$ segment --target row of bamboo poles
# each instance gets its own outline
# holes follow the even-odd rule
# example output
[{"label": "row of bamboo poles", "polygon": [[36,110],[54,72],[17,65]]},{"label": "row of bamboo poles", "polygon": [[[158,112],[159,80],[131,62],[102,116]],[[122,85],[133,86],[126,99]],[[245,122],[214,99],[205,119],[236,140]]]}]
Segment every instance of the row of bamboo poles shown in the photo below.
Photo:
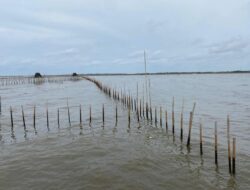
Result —
[{"label": "row of bamboo poles", "polygon": [[20,85],[25,84],[35,84],[52,83],[62,83],[66,81],[76,81],[82,79],[78,76],[65,76],[57,77],[51,76],[48,76],[39,78],[31,77],[1,77],[0,80],[0,86]]},{"label": "row of bamboo poles", "polygon": [[[134,111],[139,124],[141,119],[145,119],[149,121],[153,122],[153,112],[152,108],[151,101],[144,103],[144,97],[143,100],[139,99],[137,94],[137,98],[135,98],[131,95],[124,92],[120,92],[108,86],[104,85],[99,81],[95,79],[87,77],[82,77],[85,79],[92,82],[103,92],[109,97],[121,102],[123,106],[128,109],[128,126],[130,127],[131,116],[131,111]],[[227,120],[227,133],[228,155],[228,166],[230,174],[235,175],[236,173],[236,138],[232,138],[232,152],[231,150],[230,127],[230,119],[228,115]],[[191,138],[193,122],[194,115],[196,103],[194,103],[192,111],[190,112],[189,123],[189,127],[187,140],[186,144],[187,148],[190,148],[191,142]],[[218,168],[218,139],[217,126],[217,122],[215,122],[214,133],[214,154],[215,164]],[[175,133],[175,114],[174,107],[175,101],[173,97],[172,106],[172,130],[173,136]],[[180,137],[181,143],[183,140],[183,125],[184,121],[183,112],[183,104],[182,107],[180,122]],[[203,156],[203,127],[200,121],[200,155]],[[165,114],[165,123],[166,131],[168,131],[169,124],[168,123],[168,113],[166,109]],[[163,111],[161,106],[160,109],[160,117],[159,121],[161,128],[163,125]],[[155,107],[154,114],[154,120],[156,126],[158,122],[157,107]],[[138,86],[137,89],[138,91]]]},{"label": "row of bamboo poles", "polygon": [[[127,109],[128,113],[128,126],[130,129],[131,123],[131,117],[133,113],[140,126],[140,121],[146,120],[161,126],[165,125],[166,130],[167,132],[169,129],[168,116],[169,114],[167,110],[165,112],[165,124],[163,122],[163,110],[161,106],[159,109],[159,121],[157,113],[157,107],[154,108],[154,114],[153,111],[153,107],[150,102],[144,102],[144,98],[141,100],[138,96],[135,98],[129,94],[129,95],[125,92],[120,92],[107,86],[96,80],[88,77],[82,77],[85,79],[93,83],[103,92],[110,98],[120,103],[123,107]],[[232,143],[232,150],[231,150],[230,127],[230,119],[228,115],[227,122],[227,129],[228,151],[228,165],[230,174],[235,175],[236,171],[236,140],[237,139],[233,138]],[[189,118],[188,135],[186,145],[189,150],[191,143],[191,138],[193,122],[195,108],[196,104],[194,103],[192,111],[190,113]],[[214,135],[214,154],[215,164],[218,168],[218,141],[217,126],[217,122],[215,122]],[[173,97],[172,106],[172,110],[171,117],[172,123],[171,129],[174,136],[176,132],[175,129],[175,109],[174,111],[175,101]],[[183,129],[184,122],[183,111],[183,104],[182,109],[180,117],[180,139],[182,143],[184,138]],[[200,155],[203,156],[203,130],[202,123],[200,123]],[[12,107],[10,107],[11,136],[14,137],[14,124],[13,111]],[[21,106],[21,113],[23,126],[25,133],[27,129],[25,115],[24,111],[23,106]],[[36,133],[36,106],[33,106],[33,128]],[[82,107],[83,106],[79,105],[79,121],[81,130],[83,126],[82,111]],[[67,107],[66,107],[69,126],[71,126],[71,120],[70,107],[67,99]],[[46,123],[48,131],[50,130],[49,111],[47,106],[46,108]],[[60,127],[60,108],[57,108],[57,123],[59,129]],[[105,121],[105,107],[103,103],[102,108],[102,116],[103,128]],[[89,109],[89,124],[91,127],[92,119],[92,108],[90,104]],[[117,126],[118,118],[118,109],[116,103],[115,114],[115,123]],[[2,112],[2,100],[0,96],[0,116]]]}]

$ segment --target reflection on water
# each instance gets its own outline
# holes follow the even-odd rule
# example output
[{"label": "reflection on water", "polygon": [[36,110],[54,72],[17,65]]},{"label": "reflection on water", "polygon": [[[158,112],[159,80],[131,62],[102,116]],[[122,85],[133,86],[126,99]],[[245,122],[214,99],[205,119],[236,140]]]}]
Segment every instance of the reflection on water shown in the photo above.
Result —
[{"label": "reflection on water", "polygon": [[[111,100],[103,94],[91,83],[87,81],[66,82],[58,84],[47,83],[37,86],[29,84],[0,88],[0,93],[2,97],[2,113],[0,121],[0,185],[1,189],[181,189],[247,189],[249,185],[250,165],[249,160],[250,112],[250,89],[245,85],[250,84],[250,75],[174,75],[150,76],[152,100],[152,105],[171,111],[172,98],[175,97],[175,113],[176,117],[175,136],[173,136],[171,129],[171,119],[169,114],[169,127],[168,131],[160,123],[156,126],[153,122],[141,121],[139,125],[135,114],[131,114],[131,124],[128,123],[128,111],[118,103]],[[140,97],[143,93],[144,76],[106,76],[96,78],[115,88],[128,91],[136,97],[136,87],[138,82]],[[235,178],[228,174],[226,142],[226,114],[230,114],[232,121],[232,135],[237,138],[237,174]],[[197,103],[192,134],[191,146],[188,150],[186,146],[189,113],[195,101]],[[214,120],[218,121],[219,148],[218,157],[218,169],[214,164],[213,135]],[[199,153],[199,121],[201,117],[204,124],[204,134],[203,157]],[[180,114],[183,98],[185,99],[184,112],[184,138],[182,143],[180,139]],[[10,114],[9,109],[11,105],[13,109],[14,127],[11,131]],[[33,121],[33,109],[36,105],[36,125],[34,129]],[[23,125],[21,105],[23,106],[26,124],[26,130]],[[102,122],[102,106],[103,102],[105,106],[105,123]],[[47,127],[46,105],[48,105],[49,119],[49,131]],[[89,125],[89,108],[91,104],[92,121]],[[116,104],[118,109],[118,121],[116,124],[115,115]],[[70,110],[70,123],[68,119],[67,98]],[[58,107],[60,111],[60,125],[58,125]],[[80,104],[82,109],[81,117],[79,111]],[[82,116],[82,125],[79,124]]]}]

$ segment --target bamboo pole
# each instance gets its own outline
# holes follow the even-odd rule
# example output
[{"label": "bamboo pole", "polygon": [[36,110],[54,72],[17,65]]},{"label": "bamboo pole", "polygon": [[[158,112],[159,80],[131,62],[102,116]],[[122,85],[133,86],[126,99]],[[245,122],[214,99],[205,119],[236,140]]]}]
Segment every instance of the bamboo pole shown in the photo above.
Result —
[{"label": "bamboo pole", "polygon": [[174,135],[175,131],[175,121],[174,108],[175,100],[173,96],[172,109],[172,132]]},{"label": "bamboo pole", "polygon": [[22,117],[24,130],[26,131],[26,125],[24,111],[23,106],[21,106],[22,112]]},{"label": "bamboo pole", "polygon": [[80,119],[79,117],[80,121],[80,128],[82,128],[82,107],[80,103],[79,111],[79,115]]},{"label": "bamboo pole", "polygon": [[116,116],[115,114],[116,122],[116,126],[118,122],[118,114],[117,103],[116,105],[116,110],[115,108]]},{"label": "bamboo pole", "polygon": [[102,108],[102,117],[103,125],[104,127],[105,117],[105,112],[104,108],[105,110],[104,105],[103,103]]},{"label": "bamboo pole", "polygon": [[57,112],[57,120],[58,128],[60,128],[60,112],[58,107]]},{"label": "bamboo pole", "polygon": [[93,123],[92,122],[92,113],[91,106],[90,104],[89,111],[89,124]]},{"label": "bamboo pole", "polygon": [[2,99],[0,95],[0,116],[2,112]]},{"label": "bamboo pole", "polygon": [[46,112],[47,124],[47,128],[49,132],[49,118],[48,107],[47,105]]},{"label": "bamboo pole", "polygon": [[13,116],[13,112],[12,107],[10,107],[10,111],[11,123],[11,131],[13,132],[14,131],[14,127]]},{"label": "bamboo pole", "polygon": [[202,122],[200,122],[200,155],[203,155],[203,135],[202,126]]},{"label": "bamboo pole", "polygon": [[69,126],[71,126],[71,122],[70,111],[68,100],[68,97],[67,100],[67,104],[68,118]]},{"label": "bamboo pole", "polygon": [[157,108],[155,106],[155,125],[157,125]]},{"label": "bamboo pole", "polygon": [[181,129],[180,133],[180,138],[182,143],[183,139],[183,119],[184,105],[184,99],[182,103],[182,108],[180,122],[180,131]]},{"label": "bamboo pole", "polygon": [[33,111],[33,126],[36,132],[36,106],[34,106]]},{"label": "bamboo pole", "polygon": [[165,119],[166,131],[168,131],[168,113],[166,109],[165,114]]},{"label": "bamboo pole", "polygon": [[236,138],[233,138],[233,154],[232,158],[233,156],[232,163],[232,167],[233,165],[232,172],[234,176],[236,173]]},{"label": "bamboo pole", "polygon": [[189,130],[187,142],[187,146],[189,147],[190,146],[191,136],[192,122],[193,112],[190,112],[189,126]]},{"label": "bamboo pole", "polygon": [[215,122],[215,164],[218,168],[218,142],[217,127],[217,122]]},{"label": "bamboo pole", "polygon": [[162,107],[160,105],[160,125],[162,128]]},{"label": "bamboo pole", "polygon": [[131,122],[130,113],[130,105],[128,105],[128,125],[130,129],[130,120]]},{"label": "bamboo pole", "polygon": [[227,119],[227,136],[228,150],[228,157],[229,171],[230,175],[232,173],[231,162],[231,153],[230,138],[230,119],[228,114]]}]

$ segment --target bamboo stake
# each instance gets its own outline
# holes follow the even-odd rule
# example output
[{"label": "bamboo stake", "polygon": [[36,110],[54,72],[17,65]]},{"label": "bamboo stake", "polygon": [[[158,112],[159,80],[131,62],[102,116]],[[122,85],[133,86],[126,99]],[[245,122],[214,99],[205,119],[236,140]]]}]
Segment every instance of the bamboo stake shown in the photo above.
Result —
[{"label": "bamboo stake", "polygon": [[33,111],[33,126],[36,132],[36,106],[34,106]]},{"label": "bamboo stake", "polygon": [[166,109],[165,114],[165,119],[166,131],[168,131],[168,113]]},{"label": "bamboo stake", "polygon": [[60,128],[60,112],[58,107],[57,112],[57,120],[58,128]]},{"label": "bamboo stake", "polygon": [[172,132],[174,135],[175,131],[175,120],[174,109],[174,105],[175,101],[173,96],[172,109]]},{"label": "bamboo stake", "polygon": [[102,115],[103,127],[104,125],[105,119],[105,115],[104,104],[102,106]]},{"label": "bamboo stake", "polygon": [[190,144],[191,136],[192,122],[193,113],[191,111],[190,113],[189,126],[189,130],[187,142],[187,145],[189,148]]},{"label": "bamboo stake", "polygon": [[2,100],[0,95],[0,114],[1,116],[2,108]]},{"label": "bamboo stake", "polygon": [[202,122],[200,122],[200,155],[203,155],[203,137],[202,126]]},{"label": "bamboo stake", "polygon": [[23,106],[21,106],[22,112],[22,117],[24,130],[26,131],[26,126],[25,117],[24,113]]},{"label": "bamboo stake", "polygon": [[150,105],[150,117],[151,123],[153,119],[152,112],[152,107]]},{"label": "bamboo stake", "polygon": [[91,106],[90,104],[89,111],[89,124],[93,123],[92,122],[92,115]]},{"label": "bamboo stake", "polygon": [[162,107],[160,105],[160,125],[162,128]]},{"label": "bamboo stake", "polygon": [[49,118],[48,107],[47,105],[46,112],[47,124],[47,128],[49,132]]},{"label": "bamboo stake", "polygon": [[215,122],[215,163],[218,168],[218,143],[217,128],[217,122]]},{"label": "bamboo stake", "polygon": [[80,128],[82,128],[82,108],[80,103],[79,113],[80,121]]},{"label": "bamboo stake", "polygon": [[13,116],[13,112],[12,107],[10,107],[10,111],[11,123],[11,131],[13,132],[14,131],[14,127]]},{"label": "bamboo stake", "polygon": [[237,174],[236,173],[236,138],[233,138],[233,153],[232,166],[233,166],[232,171],[233,175]]},{"label": "bamboo stake", "polygon": [[115,114],[116,120],[116,126],[118,122],[118,114],[117,103],[116,106],[116,116]]},{"label": "bamboo stake", "polygon": [[157,123],[157,108],[155,106],[155,126]]},{"label": "bamboo stake", "polygon": [[130,104],[128,107],[128,125],[130,129],[130,119],[131,121],[130,114]]},{"label": "bamboo stake", "polygon": [[71,122],[70,111],[68,100],[68,97],[67,99],[67,106],[68,114],[68,118],[69,126],[71,126]]},{"label": "bamboo stake", "polygon": [[183,139],[183,117],[184,105],[184,101],[183,99],[182,106],[181,116],[180,123],[180,127],[181,131],[180,132],[180,138],[182,143]]},{"label": "bamboo stake", "polygon": [[230,175],[232,173],[231,164],[231,154],[230,139],[230,119],[228,114],[227,119],[227,134],[228,148],[228,157],[229,171]]}]

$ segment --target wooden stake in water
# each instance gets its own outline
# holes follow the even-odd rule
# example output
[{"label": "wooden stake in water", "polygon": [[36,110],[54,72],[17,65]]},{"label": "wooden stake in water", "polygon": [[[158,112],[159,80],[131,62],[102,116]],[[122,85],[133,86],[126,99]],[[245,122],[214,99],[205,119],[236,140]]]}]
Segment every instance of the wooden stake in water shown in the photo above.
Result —
[{"label": "wooden stake in water", "polygon": [[11,131],[13,132],[14,131],[14,127],[13,116],[13,112],[12,107],[10,107],[10,111],[11,123]]},{"label": "wooden stake in water", "polygon": [[229,171],[230,175],[232,173],[231,164],[231,152],[230,137],[230,119],[228,114],[227,119],[227,139],[228,143],[227,141],[228,145],[228,157]]},{"label": "wooden stake in water", "polygon": [[173,96],[172,109],[172,132],[174,135],[175,131],[175,120],[174,109],[174,105],[175,101]]},{"label": "wooden stake in water", "polygon": [[33,111],[33,126],[36,131],[36,106],[34,106]]},{"label": "wooden stake in water", "polygon": [[218,166],[218,143],[217,128],[217,122],[215,122],[215,165]]},{"label": "wooden stake in water", "polygon": [[71,126],[71,122],[70,111],[68,100],[68,97],[67,100],[67,104],[68,118],[69,126]]},{"label": "wooden stake in water", "polygon": [[81,103],[79,109],[80,125],[80,129],[82,126],[82,112]]},{"label": "wooden stake in water", "polygon": [[157,108],[155,106],[155,126],[157,123]]},{"label": "wooden stake in water", "polygon": [[0,97],[0,114],[1,116],[2,108],[1,95]]},{"label": "wooden stake in water", "polygon": [[23,106],[21,106],[22,112],[22,117],[24,130],[26,131],[26,125],[24,111]]},{"label": "wooden stake in water", "polygon": [[104,104],[102,106],[102,115],[103,127],[104,125],[105,119],[105,115]]},{"label": "wooden stake in water", "polygon": [[233,156],[232,161],[232,172],[234,176],[236,173],[236,138],[233,138],[233,154],[232,158]]},{"label": "wooden stake in water", "polygon": [[190,144],[191,136],[192,122],[193,114],[194,113],[190,112],[189,126],[189,130],[187,142],[187,145],[189,148]]},{"label": "wooden stake in water", "polygon": [[58,107],[57,112],[57,120],[58,128],[60,128],[60,112]]},{"label": "wooden stake in water", "polygon": [[47,123],[47,128],[49,132],[49,118],[48,107],[47,105],[46,113]]},{"label": "wooden stake in water", "polygon": [[116,107],[116,116],[115,114],[116,120],[116,126],[118,122],[118,113],[117,104]]},{"label": "wooden stake in water", "polygon": [[160,105],[160,125],[162,128],[162,107]]},{"label": "wooden stake in water", "polygon": [[92,115],[91,106],[90,104],[89,111],[89,124],[93,123],[92,122]]},{"label": "wooden stake in water", "polygon": [[184,99],[182,103],[182,108],[180,122],[180,131],[181,129],[180,133],[180,138],[182,143],[183,139],[183,118],[184,104]]},{"label": "wooden stake in water", "polygon": [[203,138],[202,127],[202,123],[200,123],[200,155],[203,155]]},{"label": "wooden stake in water", "polygon": [[130,120],[131,122],[130,113],[130,104],[128,107],[128,125],[130,128]]},{"label": "wooden stake in water", "polygon": [[168,131],[168,113],[166,109],[165,114],[165,119],[166,131]]}]

